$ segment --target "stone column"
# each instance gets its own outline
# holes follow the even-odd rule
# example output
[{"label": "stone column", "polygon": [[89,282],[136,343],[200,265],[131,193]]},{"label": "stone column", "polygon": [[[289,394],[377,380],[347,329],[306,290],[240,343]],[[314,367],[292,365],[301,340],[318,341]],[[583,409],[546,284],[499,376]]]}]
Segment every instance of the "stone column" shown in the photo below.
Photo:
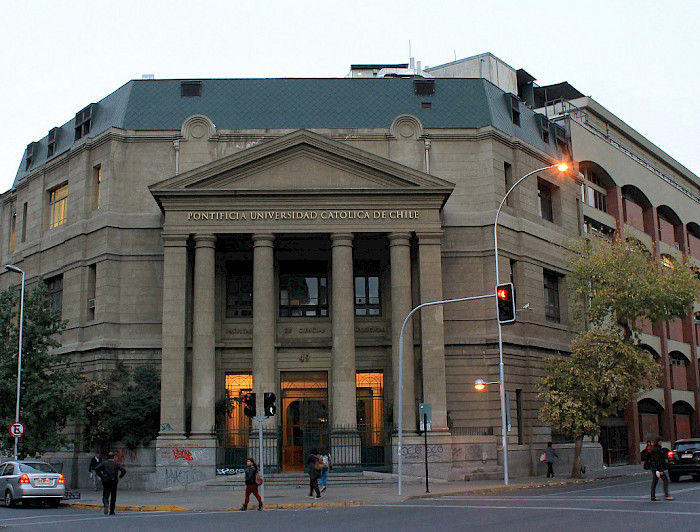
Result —
[{"label": "stone column", "polygon": [[161,370],[161,431],[158,439],[183,439],[185,430],[185,364],[186,342],[186,295],[185,291],[187,270],[187,235],[179,234],[177,235],[164,235],[162,335]]},{"label": "stone column", "polygon": [[199,234],[194,237],[196,246],[195,251],[193,314],[192,396],[192,439],[212,439],[214,424],[215,382],[215,251],[216,236],[210,234]]},{"label": "stone column", "polygon": [[[393,420],[395,425],[398,421],[399,415],[398,407],[400,390],[399,389],[399,340],[402,325],[407,315],[412,309],[410,239],[410,233],[393,233],[389,235],[391,268],[392,348],[393,398]],[[414,358],[413,317],[406,324],[403,339],[403,423],[404,431],[416,431],[415,379]]]},{"label": "stone column", "polygon": [[356,376],[354,320],[354,288],[352,246],[353,235],[349,233],[335,233],[331,235],[332,249],[332,282],[331,291],[332,341],[332,378],[331,382],[332,404],[332,426],[352,427],[356,426]]},{"label": "stone column", "polygon": [[[276,368],[275,345],[276,334],[274,268],[274,234],[255,234],[252,238],[254,247],[253,268],[253,344],[252,348],[253,364],[253,390],[256,394],[257,410],[258,415],[263,415],[263,400],[264,392],[273,392],[277,395],[276,380]],[[267,424],[274,428],[276,418],[270,418]]]},{"label": "stone column", "polygon": [[[432,405],[432,431],[447,430],[446,401],[446,378],[444,344],[443,311],[443,305],[433,305],[420,310],[423,393],[423,401]],[[442,300],[441,232],[418,234],[419,244],[419,265],[420,295],[421,303]]]}]

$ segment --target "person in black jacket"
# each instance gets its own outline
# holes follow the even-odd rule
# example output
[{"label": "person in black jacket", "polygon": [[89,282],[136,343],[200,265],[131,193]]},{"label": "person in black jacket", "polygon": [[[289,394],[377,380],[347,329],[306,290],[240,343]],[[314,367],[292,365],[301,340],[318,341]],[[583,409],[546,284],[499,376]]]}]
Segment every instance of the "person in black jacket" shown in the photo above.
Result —
[{"label": "person in black jacket", "polygon": [[90,462],[88,472],[89,470],[90,477],[95,491],[99,490],[98,481],[98,477],[94,471],[97,465],[103,461],[99,453],[95,453],[93,457]]},{"label": "person in black jacket", "polygon": [[669,494],[667,473],[665,471],[667,468],[667,450],[663,449],[660,444],[660,438],[655,438],[655,445],[651,451],[651,472],[652,476],[651,491],[651,501],[657,501],[656,494],[656,486],[660,478],[663,483],[663,487],[666,500],[674,500]]},{"label": "person in black jacket", "polygon": [[258,468],[253,458],[248,458],[246,462],[245,475],[245,481],[246,489],[244,502],[240,509],[241,511],[245,511],[249,502],[250,496],[252,493],[258,501],[258,510],[263,510],[263,502],[258,492],[258,487],[257,478]]},{"label": "person in black jacket", "polygon": [[318,455],[318,450],[313,447],[306,461],[310,480],[310,492],[308,496],[310,498],[314,498],[314,490],[315,492],[315,499],[321,499],[318,481],[321,474],[321,470],[323,467],[323,463],[321,459]]},{"label": "person in black jacket", "polygon": [[108,460],[100,463],[95,467],[95,473],[101,478],[103,485],[103,496],[104,514],[115,515],[116,498],[118,481],[126,474],[126,469],[116,461],[114,452],[109,452],[108,456]]}]

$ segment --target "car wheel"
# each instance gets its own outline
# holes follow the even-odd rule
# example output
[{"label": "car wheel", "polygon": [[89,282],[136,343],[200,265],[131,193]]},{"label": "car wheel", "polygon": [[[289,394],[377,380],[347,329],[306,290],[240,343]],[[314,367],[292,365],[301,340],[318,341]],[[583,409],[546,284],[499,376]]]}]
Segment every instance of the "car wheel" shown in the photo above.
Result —
[{"label": "car wheel", "polygon": [[671,482],[678,482],[680,477],[680,475],[676,473],[670,473],[669,476]]},{"label": "car wheel", "polygon": [[8,489],[5,494],[5,498],[4,499],[6,508],[10,508],[15,506],[15,502],[13,497],[10,491]]}]

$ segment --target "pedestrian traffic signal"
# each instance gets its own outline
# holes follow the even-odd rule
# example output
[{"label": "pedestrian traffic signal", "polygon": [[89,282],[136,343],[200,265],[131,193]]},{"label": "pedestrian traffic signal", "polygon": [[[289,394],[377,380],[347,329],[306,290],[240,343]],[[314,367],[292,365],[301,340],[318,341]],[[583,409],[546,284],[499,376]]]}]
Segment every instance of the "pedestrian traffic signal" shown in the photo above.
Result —
[{"label": "pedestrian traffic signal", "polygon": [[268,417],[274,416],[276,412],[276,408],[275,404],[276,396],[274,393],[268,392],[264,392],[264,415]]},{"label": "pedestrian traffic signal", "polygon": [[513,283],[498,284],[496,288],[496,293],[498,313],[498,322],[501,324],[515,322],[515,305]]},{"label": "pedestrian traffic signal", "polygon": [[256,393],[246,393],[243,398],[244,408],[244,415],[251,418],[256,416]]}]

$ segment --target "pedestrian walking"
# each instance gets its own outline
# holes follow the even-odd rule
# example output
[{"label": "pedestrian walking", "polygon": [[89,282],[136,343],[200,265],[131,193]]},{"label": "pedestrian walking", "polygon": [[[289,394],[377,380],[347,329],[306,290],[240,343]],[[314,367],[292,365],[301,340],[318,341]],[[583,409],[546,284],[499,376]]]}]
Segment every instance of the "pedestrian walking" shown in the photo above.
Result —
[{"label": "pedestrian walking", "polygon": [[322,459],[318,454],[318,450],[313,447],[308,457],[306,463],[307,464],[310,481],[310,491],[308,497],[313,499],[315,491],[315,499],[321,499],[318,481],[321,475],[321,471],[324,467]]},{"label": "pedestrian walking", "polygon": [[643,465],[644,470],[651,470],[651,452],[653,448],[651,441],[647,441],[645,449],[641,453],[641,458]]},{"label": "pedestrian walking", "polygon": [[126,475],[126,469],[116,461],[114,452],[108,452],[108,460],[100,463],[95,467],[95,472],[101,480],[103,485],[103,498],[104,514],[114,515],[116,502],[118,481]]},{"label": "pedestrian walking", "polygon": [[96,466],[103,461],[99,453],[95,453],[90,462],[88,471],[90,476],[93,487],[95,491],[99,491],[98,490],[100,486],[100,482],[99,478],[95,472]]},{"label": "pedestrian walking", "polygon": [[546,448],[544,452],[545,456],[545,460],[547,467],[547,478],[554,477],[553,464],[555,460],[559,458],[555,450],[552,446],[552,442],[548,442]]},{"label": "pedestrian walking", "polygon": [[655,438],[655,445],[651,452],[651,472],[652,476],[651,491],[651,501],[657,501],[656,492],[656,485],[660,479],[663,483],[663,488],[666,501],[667,500],[673,500],[669,493],[667,476],[666,471],[668,467],[667,460],[667,450],[662,448],[660,444],[660,438]]},{"label": "pedestrian walking", "polygon": [[245,486],[246,484],[245,498],[240,510],[246,512],[251,493],[258,501],[258,509],[260,512],[263,508],[263,501],[258,492],[258,487],[262,482],[262,477],[256,464],[253,458],[248,458],[246,461],[245,476]]},{"label": "pedestrian walking", "polygon": [[329,471],[332,470],[331,455],[327,448],[321,446],[319,453],[321,459],[324,466],[320,471],[319,484],[321,493],[325,491],[327,487],[327,479]]}]

